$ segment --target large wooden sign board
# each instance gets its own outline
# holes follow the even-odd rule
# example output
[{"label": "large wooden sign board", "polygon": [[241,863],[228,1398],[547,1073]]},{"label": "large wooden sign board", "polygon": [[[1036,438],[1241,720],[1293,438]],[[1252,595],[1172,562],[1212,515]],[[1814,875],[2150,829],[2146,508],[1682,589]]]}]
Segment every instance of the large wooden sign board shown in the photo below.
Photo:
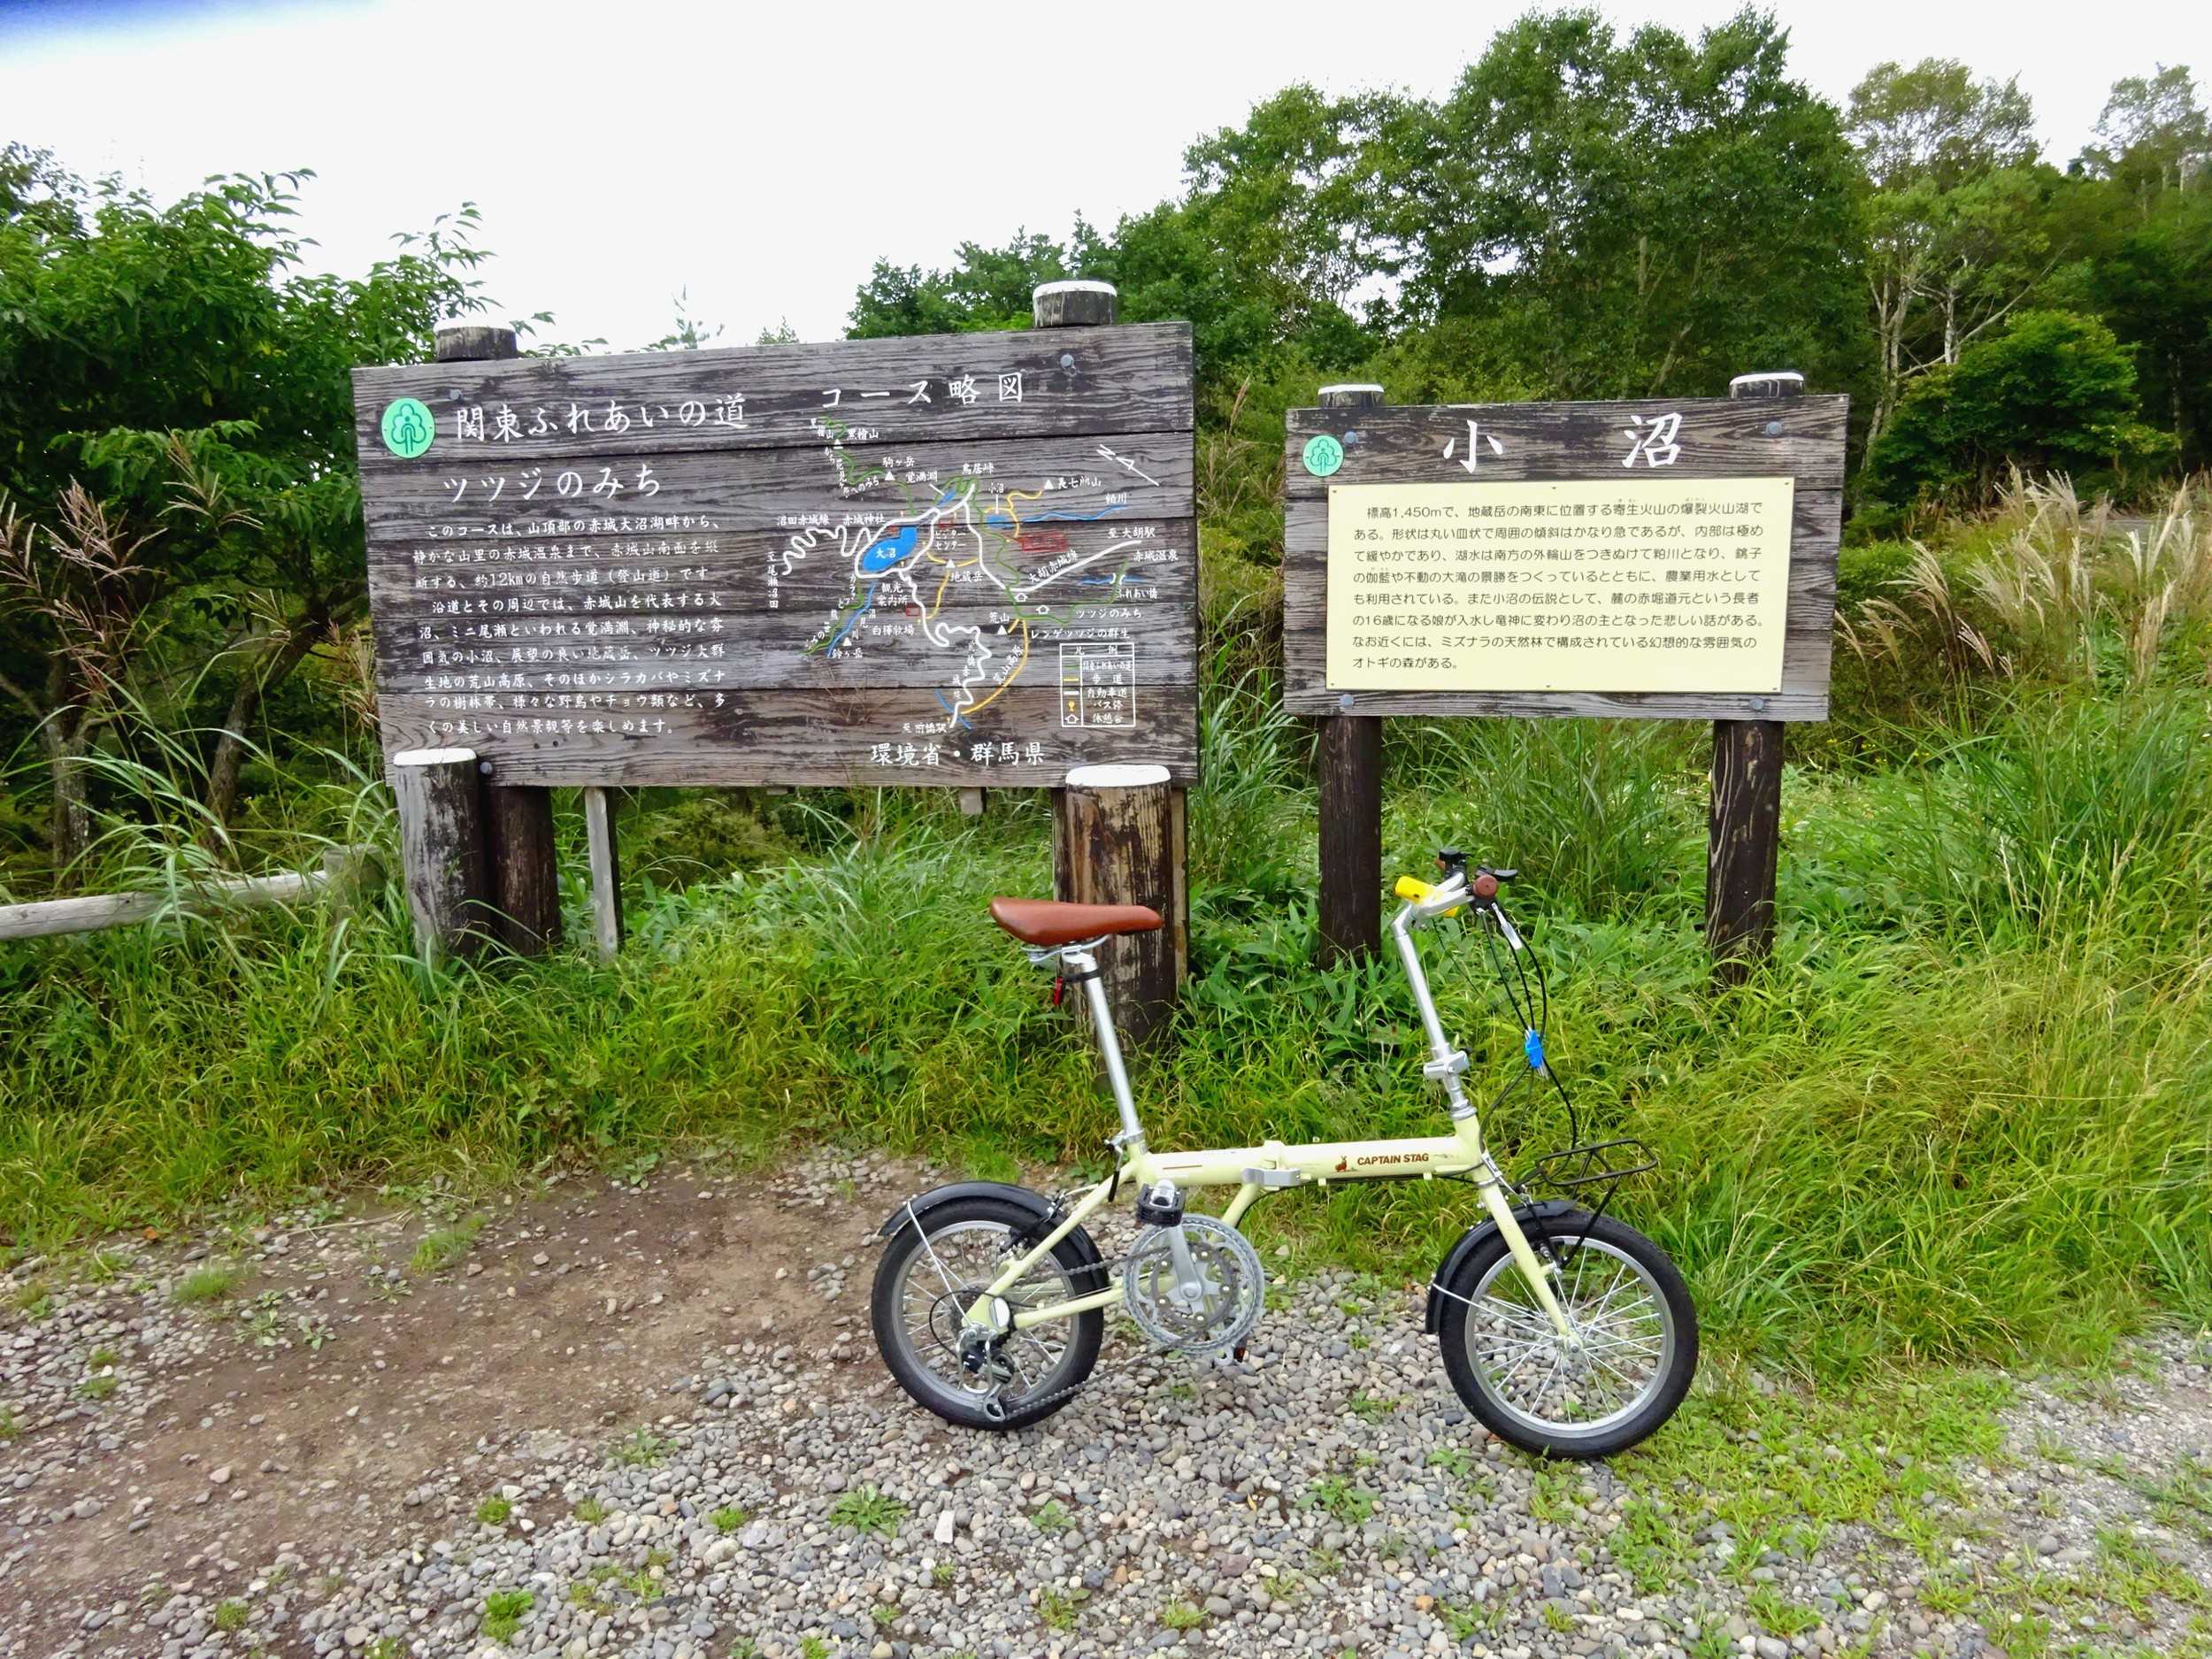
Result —
[{"label": "large wooden sign board", "polygon": [[1826,718],[1847,398],[1810,398],[1307,409],[1288,415],[1284,575],[1286,707],[1302,714],[1612,716],[1799,720]]},{"label": "large wooden sign board", "polygon": [[600,357],[449,363],[357,370],[355,388],[381,729],[387,752],[446,746],[473,749],[501,784],[1056,785],[1077,764],[1156,762],[1187,783],[1197,757],[1192,356],[1188,326],[1164,324]]}]

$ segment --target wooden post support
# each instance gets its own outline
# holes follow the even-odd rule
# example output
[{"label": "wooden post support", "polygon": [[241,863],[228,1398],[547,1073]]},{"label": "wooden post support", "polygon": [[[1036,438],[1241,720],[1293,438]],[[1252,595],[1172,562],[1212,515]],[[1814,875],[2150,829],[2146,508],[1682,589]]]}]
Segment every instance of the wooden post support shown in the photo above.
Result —
[{"label": "wooden post support", "polygon": [[486,843],[495,936],[506,949],[521,956],[542,956],[561,941],[562,926],[550,790],[543,787],[500,786],[486,780]]},{"label": "wooden post support", "polygon": [[581,792],[586,821],[595,938],[601,961],[611,964],[618,955],[625,937],[618,853],[611,800],[606,788],[588,786]]},{"label": "wooden post support", "polygon": [[[1738,984],[1772,952],[1780,824],[1780,789],[1784,755],[1784,724],[1777,720],[1715,720],[1709,831],[1707,936],[1716,984]],[[1793,371],[1740,376],[1730,383],[1732,398],[1794,398],[1803,393],[1803,377]]]},{"label": "wooden post support", "polygon": [[1055,793],[1055,896],[1075,903],[1143,903],[1159,911],[1167,923],[1160,932],[1113,938],[1098,954],[1106,987],[1124,1041],[1141,1045],[1166,1027],[1187,964],[1187,932],[1176,919],[1187,911],[1184,883],[1184,833],[1179,791],[1171,787],[1166,767],[1148,765],[1092,765],[1071,770],[1064,787]]},{"label": "wooden post support", "polygon": [[[1354,712],[1355,697],[1345,693],[1336,712],[1318,720],[1317,771],[1319,798],[1319,922],[1322,962],[1371,957],[1379,951],[1382,902],[1381,833],[1381,774],[1382,719]],[[1371,383],[1348,383],[1323,387],[1317,403],[1324,408],[1374,407],[1385,403],[1384,388]]]},{"label": "wooden post support", "polygon": [[426,958],[475,956],[489,936],[490,907],[485,852],[481,786],[476,754],[465,748],[404,750],[392,756],[390,767],[398,808],[405,885],[419,952]]},{"label": "wooden post support", "polygon": [[[485,849],[489,877],[493,935],[503,948],[523,956],[541,956],[557,944],[561,936],[561,915],[551,791],[544,787],[502,786],[494,774],[486,787]],[[512,359],[519,355],[517,332],[509,326],[473,322],[455,322],[440,326],[435,334],[435,361],[444,362]]]},{"label": "wooden post support", "polygon": [[[1159,934],[1117,939],[1102,955],[1102,967],[1125,1041],[1139,1045],[1164,1029],[1188,966],[1188,896],[1186,872],[1186,791],[1171,784],[1164,766],[1094,766],[1071,769],[1064,787],[1052,791],[1056,895],[1067,902],[1148,904],[1160,910],[1166,925]],[[1113,325],[1118,319],[1118,290],[1109,282],[1078,280],[1045,283],[1033,290],[1033,321],[1036,328]]]}]

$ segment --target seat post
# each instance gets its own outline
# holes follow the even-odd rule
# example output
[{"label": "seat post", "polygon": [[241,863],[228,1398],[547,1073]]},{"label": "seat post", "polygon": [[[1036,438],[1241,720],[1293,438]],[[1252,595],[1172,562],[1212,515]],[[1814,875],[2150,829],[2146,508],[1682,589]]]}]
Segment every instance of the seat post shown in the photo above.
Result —
[{"label": "seat post", "polygon": [[1087,949],[1071,949],[1062,952],[1063,964],[1081,980],[1110,1083],[1119,1113],[1123,1131],[1121,1140],[1125,1150],[1142,1150],[1144,1135],[1134,1110],[1133,1094],[1104,985],[1094,955]]}]

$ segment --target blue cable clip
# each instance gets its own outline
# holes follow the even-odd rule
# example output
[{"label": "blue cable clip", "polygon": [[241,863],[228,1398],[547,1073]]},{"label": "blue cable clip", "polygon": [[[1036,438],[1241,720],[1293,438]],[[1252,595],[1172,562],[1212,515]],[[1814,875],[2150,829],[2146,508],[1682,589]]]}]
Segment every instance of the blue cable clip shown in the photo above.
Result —
[{"label": "blue cable clip", "polygon": [[1540,1072],[1547,1069],[1547,1059],[1542,1034],[1538,1031],[1531,1027],[1525,1031],[1524,1049],[1529,1066]]}]

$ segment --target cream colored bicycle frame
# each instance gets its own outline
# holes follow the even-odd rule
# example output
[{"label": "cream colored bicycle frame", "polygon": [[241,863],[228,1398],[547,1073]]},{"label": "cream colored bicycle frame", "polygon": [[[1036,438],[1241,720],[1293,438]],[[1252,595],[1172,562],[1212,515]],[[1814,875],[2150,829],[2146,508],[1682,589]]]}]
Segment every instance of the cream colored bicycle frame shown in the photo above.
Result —
[{"label": "cream colored bicycle frame", "polygon": [[[1460,909],[1470,902],[1463,878],[1456,876],[1439,887],[1408,882],[1425,895],[1403,905],[1392,924],[1393,935],[1420,1010],[1432,1056],[1423,1071],[1445,1087],[1455,1130],[1450,1135],[1412,1139],[1292,1145],[1271,1141],[1259,1147],[1159,1155],[1148,1150],[1135,1110],[1124,1061],[1094,954],[1102,939],[1032,955],[1041,961],[1056,957],[1082,981],[1123,1126],[1114,1143],[1126,1156],[1118,1171],[1087,1192],[1049,1233],[1002,1271],[966,1311],[967,1323],[991,1331],[1008,1315],[993,1311],[1005,1292],[1116,1194],[1171,1179],[1178,1188],[1236,1186],[1222,1218],[1233,1226],[1266,1191],[1295,1187],[1326,1188],[1330,1182],[1470,1175],[1533,1294],[1565,1345],[1579,1347],[1578,1333],[1554,1294],[1550,1277],[1540,1264],[1512,1211],[1509,1188],[1484,1147],[1478,1115],[1461,1082],[1468,1057],[1450,1044],[1443,1032],[1411,933],[1422,923]],[[1025,1328],[1119,1303],[1125,1290],[1118,1276],[1105,1289],[1045,1306],[1010,1311],[1011,1326]],[[1505,932],[1509,947],[1522,949],[1517,935]],[[1479,912],[1487,925],[1495,925],[1494,912]]]}]

